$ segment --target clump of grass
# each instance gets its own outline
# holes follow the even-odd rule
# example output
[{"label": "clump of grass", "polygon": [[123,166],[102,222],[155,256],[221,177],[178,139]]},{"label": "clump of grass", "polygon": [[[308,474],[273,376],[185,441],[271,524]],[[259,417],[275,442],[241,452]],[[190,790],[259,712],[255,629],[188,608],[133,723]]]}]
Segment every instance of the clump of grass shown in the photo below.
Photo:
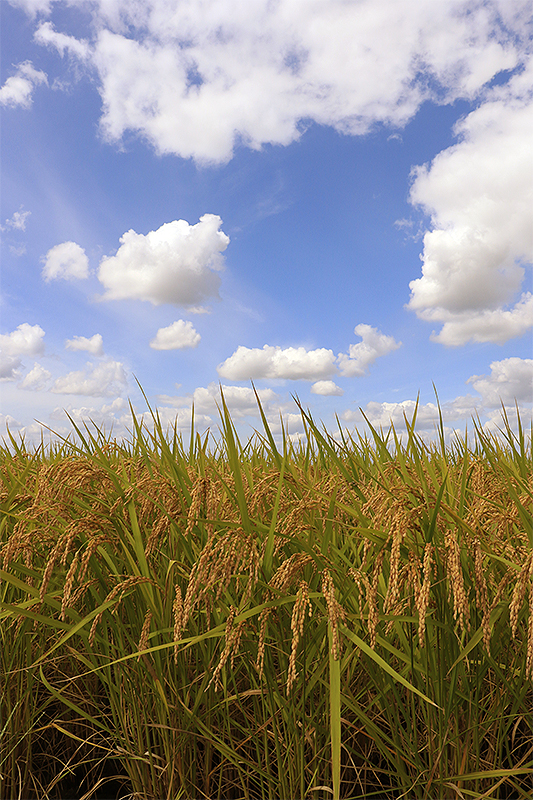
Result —
[{"label": "clump of grass", "polygon": [[504,415],[502,436],[489,435],[477,423],[472,441],[457,438],[446,447],[442,429],[435,445],[422,441],[411,423],[402,441],[395,431],[329,435],[301,408],[307,439],[277,445],[261,411],[265,431],[242,446],[224,402],[220,441],[192,434],[187,447],[176,431],[164,431],[155,412],[151,431],[134,418],[132,441],[116,443],[97,430],[75,428],[77,439],[31,452],[13,439],[0,452],[0,560],[1,598],[0,797],[59,797],[74,775],[88,799],[119,770],[123,797],[143,798],[356,798],[529,797],[533,770],[533,584],[533,476],[531,446],[521,426],[515,434]]}]

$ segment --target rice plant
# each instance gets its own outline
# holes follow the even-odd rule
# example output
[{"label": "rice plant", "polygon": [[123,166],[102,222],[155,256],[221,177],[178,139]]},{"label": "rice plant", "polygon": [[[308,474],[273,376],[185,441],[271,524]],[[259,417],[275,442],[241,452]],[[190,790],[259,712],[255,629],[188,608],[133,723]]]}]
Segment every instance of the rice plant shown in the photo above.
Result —
[{"label": "rice plant", "polygon": [[119,443],[92,426],[73,427],[73,438],[31,451],[12,437],[0,452],[0,663],[0,798],[116,797],[149,800],[188,798],[267,800],[342,798],[530,798],[533,776],[533,477],[531,443],[520,424],[516,434],[503,415],[501,436],[491,435],[475,422],[473,436],[445,444],[442,427],[435,443],[424,442],[411,422],[403,439],[395,431],[330,435],[301,407],[306,437],[295,444],[285,434],[277,444],[259,405],[264,429],[243,445],[222,398],[220,439],[194,433],[185,444],[177,430],[164,430],[155,411],[150,429],[134,417],[131,441]]}]

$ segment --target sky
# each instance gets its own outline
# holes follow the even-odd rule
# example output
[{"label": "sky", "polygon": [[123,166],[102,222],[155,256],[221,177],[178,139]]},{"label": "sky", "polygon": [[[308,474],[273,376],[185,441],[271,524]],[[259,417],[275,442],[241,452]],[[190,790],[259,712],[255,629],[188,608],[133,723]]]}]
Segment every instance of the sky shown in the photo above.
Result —
[{"label": "sky", "polygon": [[1,169],[0,430],[37,442],[44,427],[66,437],[72,424],[92,423],[120,438],[131,429],[130,403],[140,419],[150,406],[187,436],[193,404],[196,429],[217,431],[221,389],[242,436],[261,428],[254,387],[275,435],[281,422],[295,440],[304,432],[296,400],[330,431],[394,424],[400,432],[418,404],[417,429],[430,434],[438,417],[437,395],[447,434],[464,430],[475,415],[491,431],[501,425],[502,403],[513,422],[517,404],[523,421],[530,421],[533,397],[533,32],[531,0],[246,0],[2,0],[0,103],[2,116]]}]

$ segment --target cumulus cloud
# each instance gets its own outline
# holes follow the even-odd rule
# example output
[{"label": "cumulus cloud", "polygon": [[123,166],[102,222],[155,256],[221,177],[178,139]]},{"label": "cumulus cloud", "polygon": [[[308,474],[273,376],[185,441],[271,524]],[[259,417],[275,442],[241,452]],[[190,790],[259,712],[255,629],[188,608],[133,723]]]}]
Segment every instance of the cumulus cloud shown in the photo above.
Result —
[{"label": "cumulus cloud", "polygon": [[160,228],[145,235],[130,230],[121,237],[121,246],[114,257],[103,257],[97,276],[106,289],[103,300],[136,299],[148,301],[155,305],[166,303],[181,305],[196,305],[210,298],[217,298],[220,284],[219,272],[223,267],[222,253],[229,243],[229,238],[219,229],[222,223],[221,217],[211,214],[204,214],[196,225],[191,225],[182,219],[164,224]]},{"label": "cumulus cloud", "polygon": [[150,341],[150,347],[157,350],[165,350],[195,348],[200,341],[201,336],[195,329],[190,321],[179,320],[168,326],[158,330],[155,338]]},{"label": "cumulus cloud", "polygon": [[[253,2],[209,0],[203,3],[151,0],[141,3],[128,0],[98,0],[86,7],[93,16],[94,37],[89,58],[98,75],[103,106],[101,126],[109,140],[118,141],[126,131],[136,132],[162,153],[171,153],[201,161],[222,162],[230,159],[236,141],[257,149],[264,143],[287,144],[301,136],[304,120],[329,125],[344,133],[365,134],[376,122],[402,127],[427,98],[450,103],[459,97],[473,98],[496,73],[517,67],[523,45],[529,34],[530,9],[527,0],[514,0],[511,13],[508,2],[463,0],[407,0],[397,4],[386,0],[359,0],[357,4],[336,0],[316,0],[312,3],[260,0]],[[39,29],[38,41],[85,56],[87,43],[55,30],[46,22]],[[30,12],[48,9],[48,0],[16,0]]]},{"label": "cumulus cloud", "polygon": [[311,393],[324,396],[342,396],[345,392],[331,380],[321,380],[313,384],[310,389]]},{"label": "cumulus cloud", "polygon": [[122,363],[110,359],[95,366],[88,363],[85,370],[73,371],[57,379],[51,388],[51,392],[58,394],[71,394],[98,397],[111,397],[121,394],[127,384],[126,373]]},{"label": "cumulus cloud", "polygon": [[[179,427],[189,427],[192,419],[192,408],[194,405],[194,423],[196,428],[216,427],[220,420],[219,412],[222,407],[221,390],[233,420],[238,423],[247,421],[261,428],[261,423],[256,396],[252,388],[224,385],[213,382],[206,387],[198,387],[190,394],[176,397],[161,395],[157,398],[163,405],[157,407],[163,423],[173,424],[177,418]],[[284,403],[278,394],[271,389],[258,389],[257,393],[271,430],[274,436],[281,431],[280,413],[283,413],[283,424],[293,430],[302,428],[301,416],[290,411],[294,404]],[[150,419],[146,416],[146,422],[150,424]]]},{"label": "cumulus cloud", "polygon": [[[432,430],[439,422],[439,410],[436,403],[417,404],[415,400],[410,399],[398,402],[382,402],[370,401],[363,410],[365,418],[376,428],[388,428],[392,423],[397,430],[406,429],[406,422],[411,423],[416,408],[417,412],[415,427],[419,430]],[[441,411],[444,424],[456,423],[460,420],[469,419],[479,410],[480,404],[479,400],[472,396],[461,396],[447,403],[441,404]],[[348,423],[355,422],[356,426],[364,422],[364,418],[360,411],[347,410],[340,415],[343,420]]]},{"label": "cumulus cloud", "polygon": [[332,350],[321,348],[309,351],[304,346],[283,348],[276,346],[265,345],[261,348],[248,348],[242,345],[225,361],[216,368],[220,376],[232,380],[268,379],[307,380],[316,382],[312,391],[317,394],[342,394],[342,390],[328,379],[339,373],[346,377],[362,376],[373,362],[379,357],[385,355],[401,346],[392,336],[387,336],[372,326],[365,324],[359,324],[354,328],[355,333],[361,337],[363,341],[354,345],[350,345],[348,354],[341,353],[336,358]]},{"label": "cumulus cloud", "polygon": [[38,391],[45,389],[51,377],[51,372],[43,367],[39,364],[35,364],[31,371],[27,374],[18,386],[19,389]]},{"label": "cumulus cloud", "polygon": [[244,380],[265,378],[276,379],[305,380],[314,380],[327,378],[336,372],[335,357],[332,351],[323,348],[314,350],[307,350],[303,347],[289,347],[284,349],[278,346],[265,345],[262,349],[239,346],[233,355],[216,368],[221,377],[231,380]]},{"label": "cumulus cloud", "polygon": [[506,310],[499,308],[495,310],[485,310],[475,315],[467,312],[449,316],[438,334],[432,333],[431,339],[443,344],[453,346],[461,345],[470,340],[477,342],[493,342],[499,344],[503,344],[510,339],[522,336],[533,326],[533,295],[526,291],[512,309]]},{"label": "cumulus cloud", "polygon": [[120,412],[128,411],[129,407],[127,401],[120,397],[116,397],[111,403],[104,404],[100,407],[90,406],[74,406],[69,404],[65,407],[56,407],[49,415],[51,420],[65,420],[65,410],[76,423],[82,423],[90,420],[99,426],[104,425],[108,428],[112,425],[119,423],[123,426],[132,420],[129,413],[121,414]]},{"label": "cumulus cloud", "polygon": [[506,405],[514,405],[515,401],[519,404],[533,402],[533,359],[523,359],[516,357],[513,357],[490,363],[491,375],[475,375],[470,377],[467,382],[481,395],[483,405],[488,408],[499,408],[502,402]]},{"label": "cumulus cloud", "polygon": [[362,376],[378,357],[384,356],[400,347],[401,343],[396,342],[392,336],[387,336],[372,326],[365,324],[358,324],[353,331],[362,338],[362,342],[349,346],[349,354],[339,354],[338,361],[342,375],[347,377]]},{"label": "cumulus cloud", "polygon": [[101,334],[96,334],[89,338],[81,336],[74,336],[73,339],[66,340],[65,345],[66,349],[74,351],[86,351],[95,356],[104,356],[103,341]]},{"label": "cumulus cloud", "polygon": [[[254,392],[251,388],[222,385],[212,382],[206,387],[199,387],[195,389],[192,399],[194,403],[194,408],[204,414],[217,414],[217,407],[221,408],[221,389],[229,410],[233,417],[240,418],[251,415],[256,416],[258,412],[257,400]],[[272,389],[261,389],[258,393],[261,403],[267,410],[271,404],[278,402],[278,396]]]},{"label": "cumulus cloud", "polygon": [[433,335],[434,340],[450,345],[460,345],[470,340],[501,343],[520,335],[533,325],[531,294],[525,293],[515,301],[524,279],[524,265],[533,261],[533,189],[531,180],[533,112],[533,58],[524,69],[503,86],[496,87],[487,93],[485,102],[456,125],[458,143],[440,153],[431,164],[416,168],[410,195],[411,202],[430,215],[433,229],[425,234],[422,277],[410,282],[411,296],[408,306],[423,319],[444,323],[440,333]]},{"label": "cumulus cloud", "polygon": [[89,275],[89,262],[84,250],[81,246],[74,242],[69,241],[57,245],[51,248],[43,259],[44,264],[42,275],[45,281],[57,279],[86,279]]},{"label": "cumulus cloud", "polygon": [[22,355],[37,356],[44,354],[44,344],[42,340],[45,334],[44,330],[38,325],[31,326],[27,323],[22,323],[12,333],[0,335],[0,352],[7,356],[18,356]]},{"label": "cumulus cloud", "polygon": [[6,227],[22,231],[25,231],[26,227],[26,222],[27,218],[31,215],[31,211],[23,211],[21,206],[20,210],[15,212],[10,219],[6,219],[5,224]]},{"label": "cumulus cloud", "polygon": [[[512,421],[516,419],[516,412],[512,409],[516,402],[526,418],[533,402],[533,359],[524,359],[513,357],[490,363],[490,375],[473,375],[465,382],[472,386],[477,395],[460,395],[449,401],[441,403],[440,410],[445,425],[452,426],[461,421],[469,421],[474,415],[489,416],[488,427],[495,428],[501,424],[500,410],[502,401]],[[369,402],[363,410],[366,417],[373,426],[387,428],[392,422],[398,430],[406,428],[406,421],[412,420],[417,404],[415,400],[410,399],[397,402]],[[439,424],[439,409],[436,403],[418,404],[416,426],[419,430],[430,430]],[[361,411],[350,409],[343,412],[340,416],[347,423],[363,424],[364,418]]]},{"label": "cumulus cloud", "polygon": [[0,381],[12,381],[18,379],[20,376],[19,368],[21,367],[21,360],[22,359],[6,355],[0,351]]},{"label": "cumulus cloud", "polygon": [[32,104],[32,95],[35,86],[43,83],[47,84],[47,76],[43,71],[35,69],[31,61],[26,61],[17,65],[15,75],[8,77],[5,83],[0,89],[0,105],[12,107],[20,106],[24,108],[30,108]]}]

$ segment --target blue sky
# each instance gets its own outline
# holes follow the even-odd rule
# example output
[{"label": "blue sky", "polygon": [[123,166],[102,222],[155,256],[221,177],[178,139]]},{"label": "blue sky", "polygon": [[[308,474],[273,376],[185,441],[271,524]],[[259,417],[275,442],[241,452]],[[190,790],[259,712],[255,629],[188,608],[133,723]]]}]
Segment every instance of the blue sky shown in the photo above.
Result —
[{"label": "blue sky", "polygon": [[243,433],[260,424],[250,383],[253,379],[275,431],[281,412],[293,436],[303,431],[292,395],[333,430],[335,413],[348,428],[362,427],[361,408],[374,425],[402,424],[420,394],[419,428],[431,432],[435,419],[435,383],[448,430],[463,429],[474,413],[489,427],[499,424],[501,401],[512,415],[516,398],[525,420],[531,417],[532,391],[533,67],[530,5],[522,0],[404,0],[254,0],[244,4],[235,0],[11,0],[2,4],[2,152],[2,258],[0,316],[0,436],[7,427],[34,440],[42,423],[65,435],[70,430],[65,410],[77,421],[92,419],[121,436],[129,426],[129,399],[139,415],[147,410],[135,378],[166,422],[176,418],[186,433],[193,401],[198,426],[216,428],[219,384]]}]

